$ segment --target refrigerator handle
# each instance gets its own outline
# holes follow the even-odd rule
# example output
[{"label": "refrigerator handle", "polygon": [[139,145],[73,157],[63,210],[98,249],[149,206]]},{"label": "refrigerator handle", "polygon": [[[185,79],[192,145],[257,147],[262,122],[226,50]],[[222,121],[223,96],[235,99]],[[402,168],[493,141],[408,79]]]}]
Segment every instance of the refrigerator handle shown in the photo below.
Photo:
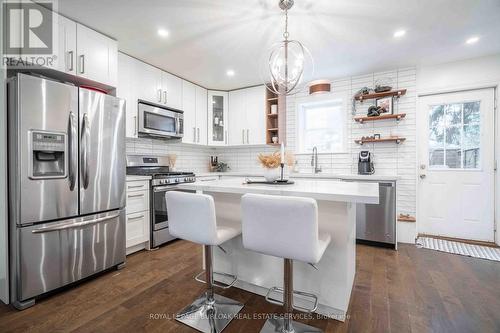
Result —
[{"label": "refrigerator handle", "polygon": [[87,190],[89,183],[89,164],[88,151],[89,147],[90,133],[88,115],[85,113],[83,117],[82,134],[81,141],[82,139],[82,164],[81,169],[82,167],[83,188]]},{"label": "refrigerator handle", "polygon": [[75,115],[73,111],[70,111],[69,118],[69,133],[68,144],[69,150],[68,148],[69,156],[69,174],[70,190],[73,191],[75,187],[76,182],[77,162],[78,157],[77,154],[77,147],[75,147],[76,142],[77,138],[77,130],[76,126]]}]

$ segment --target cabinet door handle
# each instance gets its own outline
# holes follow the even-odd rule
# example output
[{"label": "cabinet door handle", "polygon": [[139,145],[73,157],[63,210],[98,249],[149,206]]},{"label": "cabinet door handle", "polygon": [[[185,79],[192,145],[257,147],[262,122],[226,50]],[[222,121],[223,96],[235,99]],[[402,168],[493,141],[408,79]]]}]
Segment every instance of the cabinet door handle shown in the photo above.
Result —
[{"label": "cabinet door handle", "polygon": [[84,74],[85,72],[85,55],[80,55],[80,74]]},{"label": "cabinet door handle", "polygon": [[242,143],[245,144],[245,131],[246,130],[242,129]]},{"label": "cabinet door handle", "polygon": [[224,132],[225,136],[225,144],[227,144],[228,140],[227,130]]},{"label": "cabinet door handle", "polygon": [[247,136],[246,137],[247,143],[248,145],[249,143],[249,129],[246,130],[247,134],[246,132]]},{"label": "cabinet door handle", "polygon": [[[69,71],[73,71],[74,67],[73,55],[74,53],[73,51],[69,51],[68,53],[67,51],[67,59],[66,59],[69,63],[68,67],[67,65],[67,70]],[[69,62],[68,60],[69,57]]]},{"label": "cabinet door handle", "polygon": [[138,132],[137,117],[138,116],[134,116],[134,136],[137,136]]},{"label": "cabinet door handle", "polygon": [[196,127],[193,127],[193,142],[196,142]]},{"label": "cabinet door handle", "polygon": [[143,185],[130,185],[126,188],[131,189],[138,188],[142,188],[145,186]]},{"label": "cabinet door handle", "polygon": [[158,102],[160,102],[161,104],[162,100],[162,90],[160,89],[158,89]]},{"label": "cabinet door handle", "polygon": [[135,217],[128,217],[129,222],[131,220],[135,220],[144,218],[146,216],[143,214]]},{"label": "cabinet door handle", "polygon": [[163,91],[164,99],[164,104],[167,104],[167,91],[165,91],[167,90]]},{"label": "cabinet door handle", "polygon": [[198,138],[197,141],[199,144],[200,140],[200,128],[197,128],[197,134]]},{"label": "cabinet door handle", "polygon": [[129,198],[139,197],[143,197],[146,195],[144,194],[137,194],[135,195],[128,195]]}]

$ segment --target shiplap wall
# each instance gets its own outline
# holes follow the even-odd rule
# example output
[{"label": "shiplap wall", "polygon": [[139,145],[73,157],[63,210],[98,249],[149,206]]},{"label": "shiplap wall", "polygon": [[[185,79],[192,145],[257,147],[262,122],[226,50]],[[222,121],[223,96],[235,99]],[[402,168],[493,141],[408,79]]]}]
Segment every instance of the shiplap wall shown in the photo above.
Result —
[{"label": "shiplap wall", "polygon": [[[319,154],[319,163],[324,173],[357,173],[357,158],[360,150],[368,150],[372,152],[377,175],[397,175],[401,178],[398,183],[398,200],[397,213],[416,215],[416,69],[411,67],[402,69],[332,80],[332,91],[335,96],[343,96],[348,100],[360,89],[366,86],[373,87],[378,78],[391,78],[393,88],[407,88],[407,94],[394,101],[394,113],[407,113],[407,117],[399,122],[388,120],[359,124],[353,121],[350,99],[346,104],[347,153],[337,154]],[[256,155],[261,152],[271,152],[277,149],[273,147],[256,148],[236,147],[234,148],[216,148],[216,152],[220,159],[228,163],[233,171],[255,171],[259,166]],[[308,100],[307,93],[287,98],[287,149],[294,152],[296,143],[296,112],[297,104]],[[355,139],[374,134],[381,134],[381,136],[398,135],[406,138],[405,142],[399,145],[392,143],[374,143],[361,146],[353,142]],[[310,171],[311,154],[297,156],[298,166],[301,171]],[[356,115],[365,115],[369,106],[374,105],[376,101],[366,101],[362,103],[356,103]],[[409,240],[414,236],[408,234]]]}]

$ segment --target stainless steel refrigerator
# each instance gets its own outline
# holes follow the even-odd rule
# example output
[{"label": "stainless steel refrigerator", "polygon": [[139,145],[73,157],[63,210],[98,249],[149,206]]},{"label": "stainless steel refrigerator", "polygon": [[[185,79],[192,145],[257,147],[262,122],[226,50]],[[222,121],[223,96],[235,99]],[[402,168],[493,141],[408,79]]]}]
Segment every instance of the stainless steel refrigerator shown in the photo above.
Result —
[{"label": "stainless steel refrigerator", "polygon": [[9,205],[10,279],[10,302],[20,309],[33,305],[37,296],[92,275],[125,262],[125,187],[126,169],[124,100],[98,92],[51,80],[24,74],[18,74],[8,80],[8,137],[9,153],[8,157]]}]

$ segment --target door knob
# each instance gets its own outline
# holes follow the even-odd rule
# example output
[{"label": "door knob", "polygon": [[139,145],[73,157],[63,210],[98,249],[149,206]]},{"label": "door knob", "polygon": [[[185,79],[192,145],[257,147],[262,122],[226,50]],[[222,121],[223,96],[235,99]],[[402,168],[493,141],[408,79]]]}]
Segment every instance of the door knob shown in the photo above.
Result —
[{"label": "door knob", "polygon": [[421,174],[419,177],[422,179],[426,178],[426,175],[425,174]]}]

